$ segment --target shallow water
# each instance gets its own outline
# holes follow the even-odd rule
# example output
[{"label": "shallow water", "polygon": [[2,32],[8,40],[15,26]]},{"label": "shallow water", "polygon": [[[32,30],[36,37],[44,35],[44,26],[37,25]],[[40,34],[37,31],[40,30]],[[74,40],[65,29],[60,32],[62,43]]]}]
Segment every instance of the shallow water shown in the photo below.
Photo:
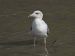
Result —
[{"label": "shallow water", "polygon": [[[28,32],[30,29],[30,28],[32,21],[31,19],[28,19],[28,15],[33,12],[33,11],[39,9],[40,11],[41,9],[44,14],[44,18],[43,18],[47,23],[49,26],[50,30],[49,37],[47,39],[47,46],[49,53],[49,55],[47,56],[75,56],[75,32],[74,34],[75,30],[75,9],[74,4],[75,6],[74,0],[0,0],[0,56],[43,56],[44,54],[43,39],[38,39],[36,42],[36,48],[33,48],[33,38],[32,36],[28,34]],[[55,43],[53,42],[56,41]]]}]

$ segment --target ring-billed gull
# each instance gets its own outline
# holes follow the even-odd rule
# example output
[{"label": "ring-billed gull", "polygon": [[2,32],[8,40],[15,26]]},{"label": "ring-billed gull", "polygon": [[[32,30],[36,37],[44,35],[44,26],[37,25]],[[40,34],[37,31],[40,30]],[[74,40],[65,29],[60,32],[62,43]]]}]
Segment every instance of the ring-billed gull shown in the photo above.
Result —
[{"label": "ring-billed gull", "polygon": [[48,36],[48,34],[46,34],[50,31],[49,30],[48,26],[42,18],[43,18],[43,13],[39,10],[34,11],[32,14],[31,14],[28,16],[34,19],[32,23],[32,27],[31,30],[33,35],[36,36],[35,38],[34,36],[34,46],[35,48],[35,43],[36,39],[37,36],[45,38],[44,39],[44,47],[47,54],[48,54],[47,48],[46,45],[46,39]]}]

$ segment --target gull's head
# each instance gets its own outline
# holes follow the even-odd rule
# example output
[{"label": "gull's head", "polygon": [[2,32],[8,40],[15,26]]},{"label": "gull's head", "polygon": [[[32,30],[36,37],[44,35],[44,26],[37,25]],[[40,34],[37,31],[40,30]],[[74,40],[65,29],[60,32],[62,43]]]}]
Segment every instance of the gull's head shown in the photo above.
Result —
[{"label": "gull's head", "polygon": [[31,14],[30,13],[29,17],[36,18],[42,19],[43,17],[43,13],[41,11],[37,10],[35,11]]}]

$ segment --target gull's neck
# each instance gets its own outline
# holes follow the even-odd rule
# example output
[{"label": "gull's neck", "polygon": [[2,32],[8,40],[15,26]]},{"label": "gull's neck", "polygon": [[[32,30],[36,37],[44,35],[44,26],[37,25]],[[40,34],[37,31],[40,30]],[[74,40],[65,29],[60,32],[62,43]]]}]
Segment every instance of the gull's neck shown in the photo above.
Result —
[{"label": "gull's neck", "polygon": [[42,22],[42,18],[36,18],[33,20],[33,24],[37,25],[41,23]]},{"label": "gull's neck", "polygon": [[41,16],[40,18],[35,18],[35,20],[42,20]]}]

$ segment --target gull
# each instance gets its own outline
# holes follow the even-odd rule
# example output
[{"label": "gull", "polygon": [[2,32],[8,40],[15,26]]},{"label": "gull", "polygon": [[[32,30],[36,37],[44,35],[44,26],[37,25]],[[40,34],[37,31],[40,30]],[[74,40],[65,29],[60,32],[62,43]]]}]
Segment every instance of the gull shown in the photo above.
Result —
[{"label": "gull", "polygon": [[35,49],[35,45],[36,37],[38,37],[36,38],[40,37],[44,38],[44,48],[47,54],[48,54],[48,51],[46,45],[46,40],[48,36],[49,29],[48,26],[42,18],[43,18],[43,14],[42,11],[38,10],[35,11],[27,17],[33,18],[33,20],[31,30],[32,34],[35,36],[34,39],[34,47]]}]

